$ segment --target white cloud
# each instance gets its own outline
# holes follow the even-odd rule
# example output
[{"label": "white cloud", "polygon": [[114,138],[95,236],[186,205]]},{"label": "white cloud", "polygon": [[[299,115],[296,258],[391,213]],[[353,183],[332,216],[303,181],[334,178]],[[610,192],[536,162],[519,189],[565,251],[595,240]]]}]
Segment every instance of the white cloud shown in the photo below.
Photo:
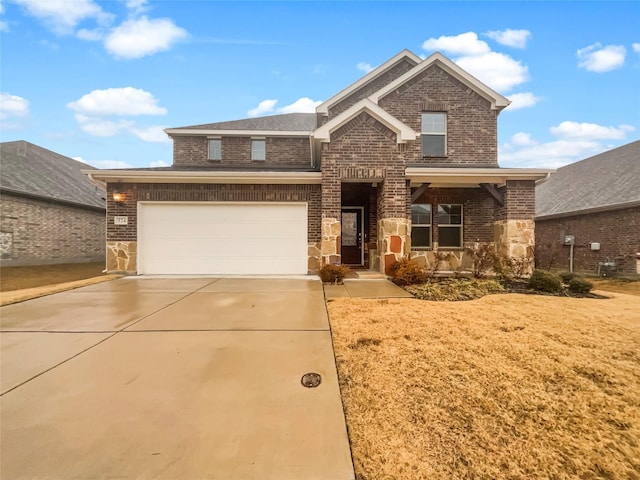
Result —
[{"label": "white cloud", "polygon": [[128,163],[123,161],[113,160],[89,160],[84,163],[86,163],[97,168],[104,169],[113,169],[132,168],[132,165]]},{"label": "white cloud", "polygon": [[499,161],[502,166],[519,166],[557,168],[567,164],[575,162],[614,147],[608,142],[612,140],[624,140],[628,133],[635,131],[633,127],[626,125],[621,125],[617,127],[569,121],[563,121],[558,125],[550,128],[550,132],[557,139],[543,144],[533,139],[530,134],[522,132],[515,134],[508,143],[499,146]]},{"label": "white cloud", "polygon": [[159,161],[154,161],[150,162],[149,167],[165,167],[170,166],[163,160],[157,160]]},{"label": "white cloud", "polygon": [[445,52],[449,55],[461,55],[465,56],[472,55],[479,55],[489,53],[490,49],[487,43],[478,39],[476,32],[468,32],[454,36],[441,36],[437,38],[431,38],[425,41],[421,47],[425,50],[439,50]]},{"label": "white cloud", "polygon": [[109,137],[131,129],[134,125],[134,122],[122,119],[114,120],[92,117],[77,113],[75,117],[80,126],[83,131],[93,136],[104,137]]},{"label": "white cloud", "polygon": [[628,133],[634,130],[634,127],[627,125],[621,125],[617,127],[611,127],[603,126],[591,123],[581,123],[570,121],[562,121],[559,125],[550,128],[550,132],[557,137],[567,139],[624,139]]},{"label": "white cloud", "polygon": [[126,0],[125,4],[127,9],[131,10],[133,14],[140,14],[145,12],[149,9],[147,5],[148,1],[146,0]]},{"label": "white cloud", "polygon": [[112,88],[101,90],[95,90],[85,95],[78,100],[68,103],[67,107],[79,113],[94,116],[106,116],[113,115],[126,116],[149,115],[163,115],[167,113],[166,108],[157,106],[157,99],[150,93],[143,90],[131,87],[126,87],[122,88]]},{"label": "white cloud", "polygon": [[508,91],[514,87],[528,81],[529,77],[528,68],[506,54],[495,52],[490,52],[485,54],[472,56],[466,56],[456,59],[456,63],[462,68],[470,73],[494,89],[501,91]]},{"label": "white cloud", "polygon": [[79,22],[89,18],[94,18],[101,24],[107,24],[113,20],[114,16],[103,11],[101,7],[91,0],[13,0],[18,4],[24,7],[29,14],[41,20],[51,29],[58,34],[70,34]]},{"label": "white cloud", "polygon": [[453,60],[461,67],[494,89],[503,92],[507,92],[516,86],[529,80],[528,68],[520,62],[505,54],[492,51],[486,42],[479,40],[477,34],[472,31],[455,36],[442,36],[438,38],[431,38],[423,43],[423,50],[442,50],[445,54],[456,56]]},{"label": "white cloud", "polygon": [[601,43],[597,43],[576,51],[579,59],[579,67],[584,68],[589,71],[601,73],[613,70],[620,67],[624,64],[626,53],[625,47],[621,45],[609,45],[603,47]]},{"label": "white cloud", "polygon": [[278,101],[277,99],[267,99],[260,102],[257,107],[250,110],[246,113],[251,117],[253,117],[261,115],[272,112],[274,108]]},{"label": "white cloud", "polygon": [[488,31],[485,35],[497,41],[499,44],[515,48],[525,48],[528,40],[531,34],[528,30],[519,30],[507,29],[502,31]]},{"label": "white cloud", "polygon": [[634,43],[633,42],[632,47],[635,53],[640,53],[640,43]]},{"label": "white cloud", "polygon": [[171,140],[164,131],[165,126],[152,126],[148,127],[140,128],[137,127],[129,129],[133,134],[142,140],[149,142],[158,143],[171,143]]},{"label": "white cloud", "polygon": [[368,63],[363,62],[359,62],[356,66],[357,69],[367,73],[371,72],[374,68]]},{"label": "white cloud", "polygon": [[0,93],[0,119],[4,120],[17,117],[25,117],[29,115],[29,102],[25,98],[7,93]]},{"label": "white cloud", "polygon": [[171,19],[149,19],[145,16],[135,19],[131,19],[124,22],[110,33],[105,40],[105,47],[109,53],[117,57],[128,59],[139,58],[159,52],[169,50],[174,43],[187,37],[187,31],[175,25]]},{"label": "white cloud", "polygon": [[91,30],[87,29],[80,29],[76,34],[77,38],[84,40],[91,41],[97,41],[102,40],[104,36],[104,32],[100,29],[95,29]]},{"label": "white cloud", "polygon": [[511,100],[511,104],[505,109],[505,111],[531,107],[535,106],[542,98],[536,96],[532,93],[528,92],[523,93],[517,93],[509,95],[509,100]]},{"label": "white cloud", "polygon": [[286,114],[289,113],[314,113],[317,106],[321,104],[321,101],[314,101],[307,97],[302,97],[291,104],[277,109],[278,113]]}]

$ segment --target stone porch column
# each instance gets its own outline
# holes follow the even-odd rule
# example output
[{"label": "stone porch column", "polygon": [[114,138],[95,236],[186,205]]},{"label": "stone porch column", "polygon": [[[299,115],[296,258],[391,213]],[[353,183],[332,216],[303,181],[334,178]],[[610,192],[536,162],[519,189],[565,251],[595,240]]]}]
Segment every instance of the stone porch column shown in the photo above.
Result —
[{"label": "stone porch column", "polygon": [[322,265],[331,264],[339,264],[341,261],[341,224],[340,219],[329,217],[327,218],[322,218],[321,233],[321,253]]},{"label": "stone porch column", "polygon": [[409,255],[411,249],[410,240],[410,220],[406,218],[386,218],[378,220],[378,251],[380,255],[380,271],[390,276],[393,263],[405,256]]}]

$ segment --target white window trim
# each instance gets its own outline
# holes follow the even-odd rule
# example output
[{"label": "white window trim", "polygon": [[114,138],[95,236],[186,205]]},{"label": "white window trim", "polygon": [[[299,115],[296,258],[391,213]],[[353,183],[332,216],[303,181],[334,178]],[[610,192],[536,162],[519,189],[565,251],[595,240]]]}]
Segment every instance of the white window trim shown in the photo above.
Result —
[{"label": "white window trim", "polygon": [[[421,150],[423,149],[422,142],[422,136],[442,136],[444,139],[444,143],[443,156],[447,156],[448,144],[447,132],[448,126],[448,117],[447,112],[431,111],[421,111],[421,129],[420,133],[421,139]],[[438,114],[444,116],[444,132],[433,132],[425,131],[423,119],[423,114]],[[439,155],[426,154],[422,150],[422,156],[431,157],[439,157]]]},{"label": "white window trim", "polygon": [[[252,138],[251,141],[251,160],[254,161],[266,161],[266,139],[264,138]],[[263,158],[256,158],[254,147],[255,144],[256,146],[256,142],[260,142],[264,145],[263,154]]]},{"label": "white window trim", "polygon": [[[441,205],[460,205],[460,224],[440,224],[438,220],[438,246],[441,248],[453,248],[451,249],[459,248],[463,248],[464,244],[464,228],[463,230],[464,222],[464,205],[456,203],[445,203],[441,204],[438,204],[438,208]],[[460,245],[456,246],[440,246],[440,227],[459,227],[460,231]]]},{"label": "white window trim", "polygon": [[[207,143],[208,149],[208,154],[207,156],[209,161],[221,161],[222,159],[222,139],[219,137],[210,137],[207,139],[208,145]],[[211,142],[214,141],[219,141],[220,143],[220,158],[212,158],[211,149]]]},{"label": "white window trim", "polygon": [[427,245],[411,245],[411,249],[429,249],[433,248],[433,204],[427,203],[414,204],[417,205],[430,205],[430,223],[428,224],[417,223],[415,224],[412,222],[411,228],[418,227],[429,227],[429,244]]}]

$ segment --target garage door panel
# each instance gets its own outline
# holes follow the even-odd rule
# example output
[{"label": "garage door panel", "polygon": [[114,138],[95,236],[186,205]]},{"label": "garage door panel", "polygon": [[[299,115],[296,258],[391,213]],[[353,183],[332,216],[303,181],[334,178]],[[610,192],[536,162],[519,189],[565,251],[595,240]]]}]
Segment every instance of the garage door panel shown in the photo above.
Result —
[{"label": "garage door panel", "polygon": [[243,204],[141,203],[140,207],[139,224],[139,272],[149,274],[307,274],[307,204]]}]

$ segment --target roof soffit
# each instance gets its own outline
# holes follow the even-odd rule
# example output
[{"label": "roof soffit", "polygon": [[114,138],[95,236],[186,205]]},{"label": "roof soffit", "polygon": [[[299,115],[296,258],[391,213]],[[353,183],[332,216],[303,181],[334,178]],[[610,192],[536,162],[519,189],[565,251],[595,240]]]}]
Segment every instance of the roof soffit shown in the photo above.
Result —
[{"label": "roof soffit", "polygon": [[313,135],[315,139],[324,142],[329,142],[332,131],[333,132],[350,121],[364,111],[397,134],[397,143],[404,143],[410,140],[415,140],[417,136],[416,132],[411,128],[390,114],[374,103],[367,99],[363,99],[316,130]]},{"label": "roof soffit", "polygon": [[491,103],[492,110],[501,110],[506,107],[512,102],[461,68],[438,51],[424,60],[415,67],[386,86],[376,92],[369,97],[371,101],[377,104],[381,98],[392,92],[430,67],[436,65],[466,85]]},{"label": "roof soffit", "polygon": [[386,72],[404,59],[408,59],[419,65],[422,59],[407,49],[404,49],[393,57],[341,91],[315,108],[317,113],[328,114],[329,108],[348,96],[361,87],[365,85]]}]

